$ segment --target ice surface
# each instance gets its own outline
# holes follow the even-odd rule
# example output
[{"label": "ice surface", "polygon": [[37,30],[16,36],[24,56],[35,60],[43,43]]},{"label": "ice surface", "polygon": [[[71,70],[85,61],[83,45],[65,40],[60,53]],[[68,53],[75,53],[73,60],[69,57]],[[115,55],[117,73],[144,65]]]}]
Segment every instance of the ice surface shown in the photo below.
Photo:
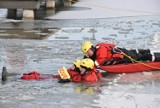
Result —
[{"label": "ice surface", "polygon": [[[73,61],[78,58],[81,59],[83,55],[80,49],[81,45],[84,40],[90,40],[95,44],[101,41],[111,42],[121,47],[132,48],[150,48],[155,51],[159,51],[160,41],[160,20],[159,16],[160,10],[160,0],[133,0],[135,1],[127,0],[81,0],[73,5],[73,7],[88,8],[76,11],[60,11],[55,15],[47,18],[50,19],[75,19],[98,18],[119,17],[107,19],[107,22],[101,22],[103,23],[107,23],[107,27],[67,27],[56,29],[50,29],[46,32],[39,30],[17,30],[13,31],[5,30],[0,30],[0,35],[3,37],[10,35],[10,39],[0,39],[0,67],[6,66],[9,73],[16,73],[20,75],[8,77],[8,81],[4,83],[0,81],[1,82],[0,89],[0,107],[5,108],[71,108],[146,108],[159,108],[160,104],[160,86],[159,75],[155,78],[146,81],[144,78],[157,74],[159,74],[159,71],[155,72],[128,74],[122,74],[112,75],[105,78],[100,83],[93,85],[80,84],[75,83],[59,84],[57,79],[49,79],[41,81],[23,81],[19,79],[22,73],[35,70],[41,73],[50,74],[57,74],[57,70],[63,66],[70,67]],[[12,20],[5,20],[7,10],[0,10],[0,18],[4,19],[2,23],[13,23],[15,24],[20,21]],[[32,37],[34,36],[38,37],[42,35],[47,35],[45,39],[16,39],[14,38],[28,36]],[[125,17],[127,16],[135,16],[133,17]]]}]

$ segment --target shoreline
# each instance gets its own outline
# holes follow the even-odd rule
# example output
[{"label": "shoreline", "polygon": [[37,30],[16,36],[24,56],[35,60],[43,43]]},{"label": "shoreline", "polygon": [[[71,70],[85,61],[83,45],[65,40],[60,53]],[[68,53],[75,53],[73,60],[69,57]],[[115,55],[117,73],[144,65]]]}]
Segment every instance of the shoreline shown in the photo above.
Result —
[{"label": "shoreline", "polygon": [[20,20],[4,19],[0,19],[0,28],[1,30],[16,29],[56,29],[66,27],[105,27],[112,26],[111,22],[112,23],[120,23],[126,22],[124,23],[131,22],[136,22],[147,21],[149,20],[153,22],[157,25],[160,25],[160,16],[156,16],[158,15],[154,16],[131,16],[108,18],[101,18],[77,19],[55,19],[49,20],[51,19],[41,20]]}]

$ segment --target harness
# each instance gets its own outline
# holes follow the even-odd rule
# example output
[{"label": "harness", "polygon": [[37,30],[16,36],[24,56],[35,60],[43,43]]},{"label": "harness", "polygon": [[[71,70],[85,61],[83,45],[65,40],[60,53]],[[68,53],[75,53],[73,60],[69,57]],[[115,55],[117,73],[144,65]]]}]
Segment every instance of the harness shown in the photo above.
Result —
[{"label": "harness", "polygon": [[[113,56],[115,55],[113,54],[123,54],[120,52],[122,51],[117,48],[118,47],[108,46],[102,45],[102,46],[106,48],[107,50],[107,51],[111,52],[112,56],[111,54],[111,58],[114,58]],[[116,61],[114,60],[106,60],[104,63],[104,65],[112,65],[116,63]],[[101,46],[100,44],[100,46],[96,46],[96,50],[97,49]]]}]

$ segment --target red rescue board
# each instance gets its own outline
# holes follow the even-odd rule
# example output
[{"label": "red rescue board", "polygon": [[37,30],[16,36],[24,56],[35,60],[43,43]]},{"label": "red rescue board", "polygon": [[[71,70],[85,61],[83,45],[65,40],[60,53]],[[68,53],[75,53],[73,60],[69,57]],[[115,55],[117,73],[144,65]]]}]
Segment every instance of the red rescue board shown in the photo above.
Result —
[{"label": "red rescue board", "polygon": [[131,73],[138,72],[151,71],[160,70],[160,62],[143,62],[141,63],[136,63],[122,64],[115,65],[103,66],[100,67],[102,70],[113,73]]}]

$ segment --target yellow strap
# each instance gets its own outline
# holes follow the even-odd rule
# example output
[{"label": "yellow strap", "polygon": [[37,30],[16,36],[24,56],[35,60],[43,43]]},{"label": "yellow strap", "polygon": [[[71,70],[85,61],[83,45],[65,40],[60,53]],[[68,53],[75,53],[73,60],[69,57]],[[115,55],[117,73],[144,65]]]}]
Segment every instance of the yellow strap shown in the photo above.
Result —
[{"label": "yellow strap", "polygon": [[58,72],[62,80],[63,79],[70,79],[70,76],[66,68],[64,67],[63,67],[59,69]]}]

